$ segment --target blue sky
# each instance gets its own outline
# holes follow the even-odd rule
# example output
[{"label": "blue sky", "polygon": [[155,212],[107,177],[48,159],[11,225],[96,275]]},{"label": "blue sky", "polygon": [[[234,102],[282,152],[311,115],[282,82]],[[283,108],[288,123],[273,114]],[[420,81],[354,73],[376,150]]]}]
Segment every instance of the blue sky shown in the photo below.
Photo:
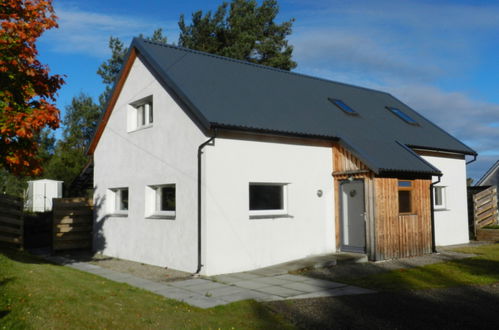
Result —
[{"label": "blue sky", "polygon": [[[476,179],[499,158],[499,18],[499,3],[495,1],[399,1],[280,0],[280,21],[296,18],[289,41],[294,47],[294,58],[299,64],[294,71],[334,80],[388,91],[448,131],[479,152],[479,160],[468,167],[468,175]],[[110,35],[119,37],[127,44],[138,34],[150,35],[155,28],[162,27],[169,41],[176,43],[178,38],[178,17],[183,13],[188,19],[193,11],[200,9],[204,11],[216,9],[220,1],[175,1],[89,0],[85,1],[55,0],[54,5],[61,28],[45,32],[38,44],[41,60],[50,66],[53,73],[65,74],[67,84],[60,90],[57,104],[62,111],[79,92],[86,92],[97,99],[103,88],[100,78],[96,73],[98,66],[110,55],[107,44]]]}]

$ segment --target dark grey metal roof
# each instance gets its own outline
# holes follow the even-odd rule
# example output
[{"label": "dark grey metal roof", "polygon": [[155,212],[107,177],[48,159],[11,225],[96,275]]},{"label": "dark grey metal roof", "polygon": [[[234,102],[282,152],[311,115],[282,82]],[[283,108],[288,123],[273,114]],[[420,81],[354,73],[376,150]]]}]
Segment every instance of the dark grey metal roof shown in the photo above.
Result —
[{"label": "dark grey metal roof", "polygon": [[[466,154],[477,153],[388,93],[326,80],[169,45],[163,45],[137,38],[131,43],[153,71],[188,107],[199,121],[207,128],[221,127],[248,130],[258,130],[293,135],[321,137],[328,139],[338,139],[368,166],[376,172],[411,172],[435,174],[439,171],[410,150],[407,146],[437,150],[451,151]],[[418,122],[417,126],[408,124],[386,109],[387,106],[398,108],[409,115]],[[328,98],[340,99],[357,112],[358,116],[348,115],[331,103]]]}]

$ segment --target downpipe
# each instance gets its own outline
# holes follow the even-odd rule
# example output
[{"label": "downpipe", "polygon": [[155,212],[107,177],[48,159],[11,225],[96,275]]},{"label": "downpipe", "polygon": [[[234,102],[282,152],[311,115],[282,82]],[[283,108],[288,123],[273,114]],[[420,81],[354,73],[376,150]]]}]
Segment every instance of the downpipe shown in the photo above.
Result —
[{"label": "downpipe", "polygon": [[214,145],[216,135],[216,131],[214,136],[210,138],[206,141],[199,145],[197,155],[198,167],[197,190],[198,190],[197,201],[197,206],[198,212],[197,216],[198,220],[198,238],[197,242],[198,246],[198,252],[197,250],[198,258],[197,269],[193,276],[199,276],[200,271],[203,266],[202,261],[202,200],[202,160],[203,148],[208,145]]},{"label": "downpipe", "polygon": [[435,253],[437,252],[436,248],[435,233],[435,226],[434,205],[434,185],[435,185],[441,182],[441,178],[442,174],[440,174],[437,181],[430,184],[430,195],[431,215],[431,225],[432,245],[432,252]]}]

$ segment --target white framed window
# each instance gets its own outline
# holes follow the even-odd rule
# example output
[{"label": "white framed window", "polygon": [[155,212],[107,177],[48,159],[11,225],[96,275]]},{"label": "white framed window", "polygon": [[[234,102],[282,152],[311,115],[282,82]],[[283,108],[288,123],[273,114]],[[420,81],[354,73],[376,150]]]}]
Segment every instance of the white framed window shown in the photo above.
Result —
[{"label": "white framed window", "polygon": [[271,217],[288,216],[287,203],[287,184],[283,183],[258,183],[249,183],[249,212],[250,218]]},{"label": "white framed window", "polygon": [[175,218],[176,214],[176,184],[163,184],[161,185],[151,185],[146,187],[146,217],[151,218]]},{"label": "white framed window", "polygon": [[107,198],[109,202],[107,203],[108,207],[108,213],[115,215],[127,216],[129,208],[129,190],[126,186],[122,188],[113,188],[108,190]]},{"label": "white framed window", "polygon": [[127,110],[127,131],[129,132],[148,127],[152,126],[154,120],[154,116],[153,101],[152,96],[150,96],[134,102],[128,105]]},{"label": "white framed window", "polygon": [[437,210],[440,209],[445,209],[446,207],[446,187],[444,186],[434,186],[433,197],[434,208]]}]

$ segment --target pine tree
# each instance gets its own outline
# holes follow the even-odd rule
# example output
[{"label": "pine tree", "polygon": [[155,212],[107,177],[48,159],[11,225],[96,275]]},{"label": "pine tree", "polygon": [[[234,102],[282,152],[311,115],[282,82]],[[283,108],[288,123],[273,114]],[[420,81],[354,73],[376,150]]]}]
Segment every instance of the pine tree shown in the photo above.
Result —
[{"label": "pine tree", "polygon": [[292,59],[293,47],[288,44],[287,36],[291,34],[293,19],[278,25],[275,21],[279,8],[276,0],[264,0],[260,7],[256,0],[234,0],[229,4],[225,3],[221,4],[213,15],[210,10],[204,14],[201,10],[193,13],[190,25],[186,25],[184,15],[180,16],[179,24],[180,30],[179,45],[184,47],[269,66],[287,70],[295,68],[297,64]]}]

